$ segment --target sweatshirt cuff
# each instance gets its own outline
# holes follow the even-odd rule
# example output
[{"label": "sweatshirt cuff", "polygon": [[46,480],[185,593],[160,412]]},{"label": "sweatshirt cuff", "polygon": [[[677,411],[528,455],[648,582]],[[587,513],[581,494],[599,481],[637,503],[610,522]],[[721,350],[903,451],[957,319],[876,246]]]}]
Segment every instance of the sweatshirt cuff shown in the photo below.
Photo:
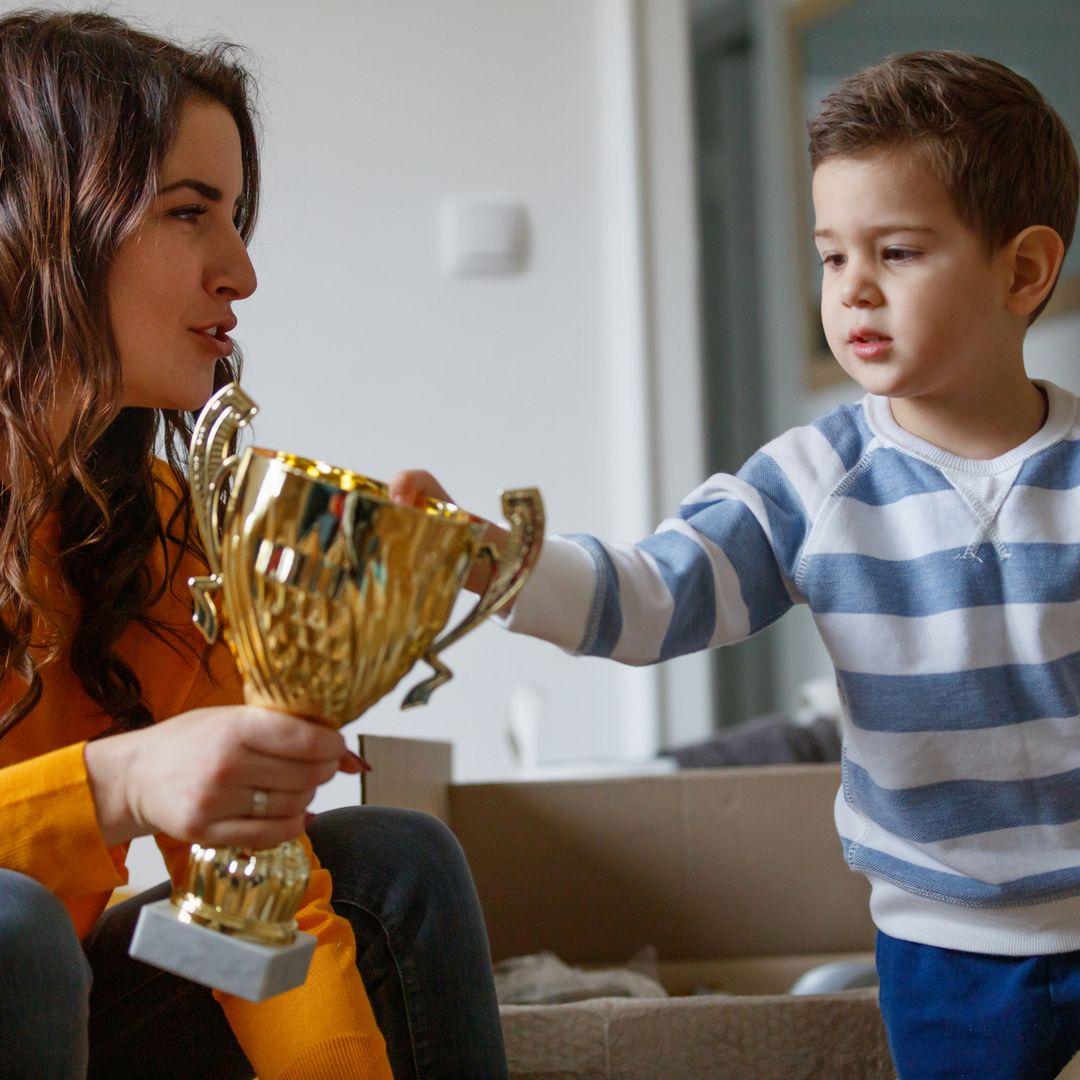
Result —
[{"label": "sweatshirt cuff", "polygon": [[557,535],[545,538],[538,560],[529,578],[522,588],[508,615],[495,615],[495,619],[508,630],[549,641],[569,652],[576,652],[584,640],[597,581],[593,558],[581,545],[566,537]]}]

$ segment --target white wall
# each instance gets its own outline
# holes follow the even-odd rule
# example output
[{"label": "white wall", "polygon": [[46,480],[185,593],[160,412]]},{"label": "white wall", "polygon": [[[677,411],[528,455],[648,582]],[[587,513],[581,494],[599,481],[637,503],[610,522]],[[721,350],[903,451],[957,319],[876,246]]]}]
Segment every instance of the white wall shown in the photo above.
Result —
[{"label": "white wall", "polygon": [[[546,496],[552,529],[604,528],[610,519],[604,379],[604,334],[595,17],[590,5],[576,3],[394,0],[309,4],[302,28],[292,5],[236,0],[223,9],[235,34],[261,59],[267,196],[253,252],[262,282],[237,331],[249,359],[246,383],[263,408],[257,439],[385,478],[401,466],[422,465],[438,472],[459,502],[487,516],[497,515],[499,487],[536,484]],[[456,677],[425,709],[402,715],[395,692],[351,729],[451,738],[460,776],[502,775],[514,768],[505,734],[509,701],[515,690],[533,687],[544,701],[540,753],[590,755],[619,745],[617,672],[569,660],[555,651],[484,627],[447,655]],[[533,247],[527,273],[509,278],[456,280],[439,271],[439,204],[449,194],[500,193],[525,202]]]},{"label": "white wall", "polygon": [[[253,254],[263,270],[261,292],[240,324],[250,362],[246,382],[264,410],[257,438],[384,478],[407,464],[436,470],[459,502],[489,517],[498,514],[497,488],[535,484],[546,495],[552,529],[604,528],[610,519],[604,379],[604,323],[594,14],[589,4],[531,2],[503,5],[476,0],[443,4],[405,0],[312,5],[308,31],[298,30],[294,7],[251,2],[229,5],[241,36],[264,61],[267,198]],[[401,715],[394,693],[351,729],[453,739],[457,773],[464,777],[504,774],[513,768],[505,733],[509,701],[514,691],[532,687],[544,701],[540,753],[588,755],[619,745],[618,674],[485,627],[447,655],[456,677],[424,710]],[[461,280],[442,275],[438,260],[438,212],[446,195],[496,192],[524,201],[530,216],[532,255],[528,272],[513,278]]]}]

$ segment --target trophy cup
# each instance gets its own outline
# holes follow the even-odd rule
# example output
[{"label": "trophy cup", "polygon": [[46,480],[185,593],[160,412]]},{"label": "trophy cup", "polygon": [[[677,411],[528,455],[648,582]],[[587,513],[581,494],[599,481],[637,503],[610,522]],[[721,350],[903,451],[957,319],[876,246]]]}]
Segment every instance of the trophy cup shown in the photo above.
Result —
[{"label": "trophy cup", "polygon": [[[502,505],[512,536],[502,555],[483,542],[485,522],[449,503],[429,499],[421,508],[394,505],[380,482],[323,463],[257,447],[227,457],[234,435],[252,419],[258,407],[236,384],[228,384],[212,397],[198,418],[191,442],[190,481],[195,514],[211,574],[189,580],[195,599],[194,620],[211,644],[221,629],[237,663],[247,703],[284,710],[338,729],[390,692],[421,657],[434,672],[408,692],[402,708],[426,703],[432,692],[452,676],[440,653],[508,602],[524,583],[540,550],[544,508],[534,488],[503,492]],[[302,844],[291,840],[275,848],[252,851],[195,844],[170,899],[143,907],[129,951],[135,958],[255,1002],[298,985],[305,979],[316,939],[297,930],[294,916],[307,887],[309,864]],[[491,562],[491,581],[472,609],[452,628],[443,632],[468,571],[476,558]]]}]

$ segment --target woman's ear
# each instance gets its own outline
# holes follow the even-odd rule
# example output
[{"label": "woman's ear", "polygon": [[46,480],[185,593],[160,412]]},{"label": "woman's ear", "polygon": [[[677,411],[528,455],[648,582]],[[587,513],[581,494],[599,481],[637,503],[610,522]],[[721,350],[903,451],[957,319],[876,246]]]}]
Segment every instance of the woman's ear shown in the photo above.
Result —
[{"label": "woman's ear", "polygon": [[1044,301],[1056,282],[1064,255],[1064,244],[1057,232],[1048,226],[1036,225],[1022,230],[1006,246],[1006,253],[1009,261],[1010,281],[1007,304],[1011,313],[1023,316],[1031,315]]}]

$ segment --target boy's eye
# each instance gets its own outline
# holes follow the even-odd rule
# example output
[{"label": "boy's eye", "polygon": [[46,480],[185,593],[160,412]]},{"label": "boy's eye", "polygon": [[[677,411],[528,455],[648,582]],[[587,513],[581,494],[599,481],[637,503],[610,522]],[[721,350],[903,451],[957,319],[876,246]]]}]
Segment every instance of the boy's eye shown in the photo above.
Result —
[{"label": "boy's eye", "polygon": [[838,269],[842,268],[845,264],[846,260],[842,254],[833,252],[826,252],[821,254],[821,261],[823,266],[827,268]]},{"label": "boy's eye", "polygon": [[917,257],[917,253],[912,249],[893,245],[885,249],[884,255],[885,261],[896,262],[905,262],[913,260]]}]

